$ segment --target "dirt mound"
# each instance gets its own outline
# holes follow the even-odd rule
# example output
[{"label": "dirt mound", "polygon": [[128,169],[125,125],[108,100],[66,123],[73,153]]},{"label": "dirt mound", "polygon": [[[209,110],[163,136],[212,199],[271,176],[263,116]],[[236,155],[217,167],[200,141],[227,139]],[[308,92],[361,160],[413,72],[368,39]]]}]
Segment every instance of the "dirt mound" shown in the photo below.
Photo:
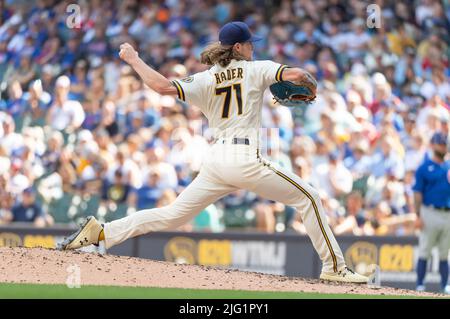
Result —
[{"label": "dirt mound", "polygon": [[384,287],[375,289],[364,286],[345,284],[330,284],[319,280],[296,278],[265,274],[192,265],[184,265],[123,256],[103,255],[74,251],[62,251],[40,248],[0,248],[0,282],[19,283],[66,284],[68,276],[73,272],[74,266],[80,267],[81,285],[103,285],[186,288],[207,289],[222,289],[264,291],[285,291],[356,294],[392,295],[435,296],[439,295]]}]

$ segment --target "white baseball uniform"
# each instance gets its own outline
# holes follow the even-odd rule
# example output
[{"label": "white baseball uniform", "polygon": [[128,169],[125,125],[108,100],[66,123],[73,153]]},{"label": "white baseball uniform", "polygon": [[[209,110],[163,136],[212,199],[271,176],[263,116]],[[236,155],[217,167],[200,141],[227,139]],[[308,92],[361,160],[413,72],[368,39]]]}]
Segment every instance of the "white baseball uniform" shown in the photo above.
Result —
[{"label": "white baseball uniform", "polygon": [[344,258],[337,242],[329,226],[317,191],[293,173],[280,168],[259,156],[259,132],[261,121],[263,93],[268,86],[282,79],[282,72],[287,66],[270,61],[232,61],[226,68],[216,65],[207,70],[181,80],[172,81],[178,92],[178,98],[190,104],[198,106],[207,118],[216,139],[203,163],[198,175],[173,203],[164,207],[139,211],[129,216],[104,225],[105,242],[106,248],[119,244],[129,238],[151,232],[174,229],[186,223],[207,206],[229,193],[239,189],[246,189],[262,197],[294,207],[300,213],[309,236],[323,263],[323,272],[337,272],[345,266]]}]

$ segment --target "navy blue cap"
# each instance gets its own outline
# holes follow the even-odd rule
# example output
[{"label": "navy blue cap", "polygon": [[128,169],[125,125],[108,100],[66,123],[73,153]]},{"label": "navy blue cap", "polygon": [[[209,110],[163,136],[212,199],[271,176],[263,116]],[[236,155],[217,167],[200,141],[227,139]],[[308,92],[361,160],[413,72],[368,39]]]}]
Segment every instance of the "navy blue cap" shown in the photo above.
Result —
[{"label": "navy blue cap", "polygon": [[440,132],[435,132],[437,133],[434,133],[431,139],[430,143],[434,144],[447,145],[447,143],[448,139],[446,135]]},{"label": "navy blue cap", "polygon": [[145,148],[146,150],[149,149],[154,149],[156,146],[155,140],[152,140],[150,141],[145,144]]},{"label": "navy blue cap", "polygon": [[31,187],[27,187],[29,188],[25,188],[23,191],[23,193],[30,194],[30,195],[35,194],[35,190]]},{"label": "navy blue cap", "polygon": [[221,44],[226,45],[234,45],[235,43],[252,42],[257,41],[263,39],[258,36],[252,35],[248,26],[243,22],[238,21],[234,21],[226,24],[220,29],[219,36],[219,40]]},{"label": "navy blue cap", "polygon": [[328,154],[329,160],[336,161],[338,158],[339,160],[340,154],[339,150],[336,149],[332,151]]}]

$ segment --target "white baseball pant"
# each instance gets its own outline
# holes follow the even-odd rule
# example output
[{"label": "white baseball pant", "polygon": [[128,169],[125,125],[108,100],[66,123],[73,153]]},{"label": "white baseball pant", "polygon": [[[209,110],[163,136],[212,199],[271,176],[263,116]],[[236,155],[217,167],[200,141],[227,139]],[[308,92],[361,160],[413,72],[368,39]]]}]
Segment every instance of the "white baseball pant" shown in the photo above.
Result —
[{"label": "white baseball pant", "polygon": [[421,210],[421,216],[424,226],[419,236],[419,258],[426,259],[430,258],[431,256],[432,249],[437,246],[440,260],[447,260],[450,248],[450,213],[437,210],[432,207],[422,205]]},{"label": "white baseball pant", "polygon": [[291,172],[278,168],[272,163],[260,157],[256,145],[231,144],[231,140],[220,140],[213,145],[198,175],[192,182],[177,198],[173,203],[166,207],[142,210],[124,218],[104,224],[105,244],[107,249],[130,238],[152,232],[174,229],[186,223],[202,210],[225,195],[238,189],[245,189],[255,193],[264,198],[279,202],[293,207],[300,213],[308,234],[323,263],[322,272],[337,272],[345,266],[343,255],[337,242],[327,222],[326,217],[318,192]]}]

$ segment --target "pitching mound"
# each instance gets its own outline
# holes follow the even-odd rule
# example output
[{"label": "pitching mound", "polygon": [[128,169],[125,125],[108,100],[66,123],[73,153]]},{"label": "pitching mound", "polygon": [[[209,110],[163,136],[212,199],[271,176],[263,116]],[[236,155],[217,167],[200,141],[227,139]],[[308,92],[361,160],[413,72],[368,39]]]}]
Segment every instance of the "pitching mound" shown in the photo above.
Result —
[{"label": "pitching mound", "polygon": [[353,294],[432,296],[437,297],[441,295],[427,293],[418,293],[413,291],[382,287],[377,289],[367,287],[366,285],[332,284],[313,279],[306,279],[239,271],[192,265],[184,265],[123,256],[103,255],[73,251],[61,251],[39,248],[0,248],[0,283],[65,284],[72,265],[80,266],[81,285],[98,285],[131,286],[177,288],[235,290],[266,291],[282,291]]}]

